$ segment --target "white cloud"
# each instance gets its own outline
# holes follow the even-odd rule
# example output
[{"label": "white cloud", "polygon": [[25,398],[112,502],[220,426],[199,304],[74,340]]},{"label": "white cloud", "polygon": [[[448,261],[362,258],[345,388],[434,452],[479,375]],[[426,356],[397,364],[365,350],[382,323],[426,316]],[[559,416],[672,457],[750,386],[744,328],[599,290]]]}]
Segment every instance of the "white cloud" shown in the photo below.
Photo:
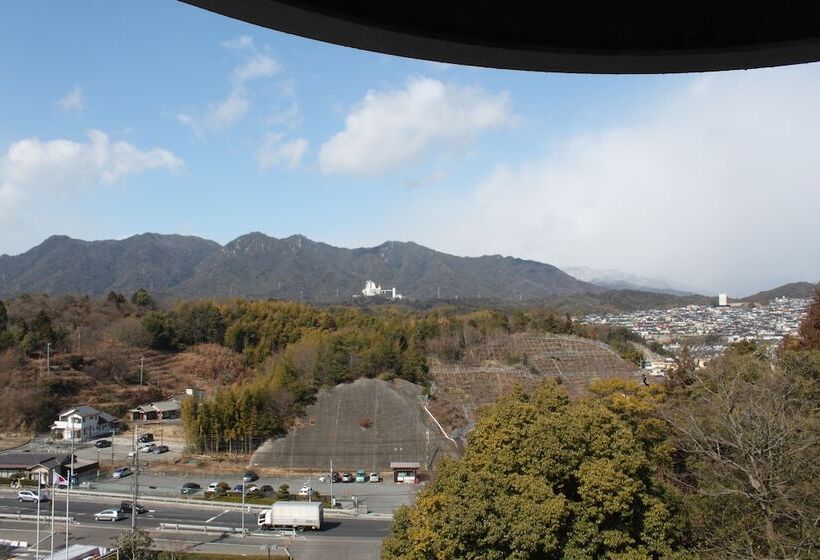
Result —
[{"label": "white cloud", "polygon": [[281,166],[290,169],[298,167],[308,147],[308,141],[302,138],[286,141],[284,134],[278,133],[268,133],[262,145],[257,152],[257,161],[260,169],[265,170],[275,166]]},{"label": "white cloud", "polygon": [[255,48],[252,37],[248,36],[239,36],[239,37],[229,40],[224,41],[220,44],[223,48],[231,50],[243,50],[248,49],[252,50]]},{"label": "white cloud", "polygon": [[85,102],[81,87],[79,86],[74,86],[66,95],[57,102],[58,106],[63,110],[67,112],[70,111],[81,111],[85,106]]},{"label": "white cloud", "polygon": [[820,67],[806,67],[730,73],[698,78],[648,108],[642,117],[621,126],[567,139],[563,146],[537,160],[515,165],[501,165],[468,195],[420,203],[413,213],[419,218],[407,227],[407,236],[462,255],[501,253],[555,263],[611,268],[745,294],[787,281],[820,279],[820,236],[816,220],[820,202],[820,160],[815,153],[820,142]]},{"label": "white cloud", "polygon": [[125,142],[112,142],[104,132],[97,130],[89,130],[87,143],[61,139],[42,141],[36,138],[23,139],[12,143],[0,160],[0,215],[4,220],[13,216],[24,202],[40,195],[73,192],[99,184],[110,185],[128,176],[152,170],[177,171],[184,166],[182,160],[168,150],[158,148],[143,150]]},{"label": "white cloud", "polygon": [[200,112],[181,112],[176,115],[178,122],[189,127],[199,136],[228,129],[240,121],[251,110],[251,103],[248,91],[248,83],[257,79],[271,76],[279,72],[281,68],[278,62],[268,54],[258,52],[251,37],[242,36],[235,39],[223,42],[223,48],[246,52],[245,59],[231,71],[231,89],[227,97],[217,102],[209,103],[207,108]]},{"label": "white cloud", "polygon": [[327,173],[343,173],[357,175],[374,175],[417,159],[433,148],[448,150],[470,143],[481,133],[508,125],[515,121],[507,93],[491,94],[481,89],[451,84],[428,78],[416,78],[409,81],[405,89],[386,91],[369,91],[361,103],[345,117],[345,129],[334,136],[320,148],[319,159],[322,170]]},{"label": "white cloud", "polygon": [[249,59],[235,68],[233,72],[233,77],[236,84],[241,85],[253,79],[270,76],[276,73],[280,70],[280,65],[274,58],[266,54],[257,53]]},{"label": "white cloud", "polygon": [[209,132],[215,132],[229,128],[238,122],[250,110],[250,103],[244,90],[238,88],[231,91],[228,97],[216,103],[209,104],[208,108],[200,115],[181,113],[177,115],[178,121],[192,128],[197,135],[202,136]]}]

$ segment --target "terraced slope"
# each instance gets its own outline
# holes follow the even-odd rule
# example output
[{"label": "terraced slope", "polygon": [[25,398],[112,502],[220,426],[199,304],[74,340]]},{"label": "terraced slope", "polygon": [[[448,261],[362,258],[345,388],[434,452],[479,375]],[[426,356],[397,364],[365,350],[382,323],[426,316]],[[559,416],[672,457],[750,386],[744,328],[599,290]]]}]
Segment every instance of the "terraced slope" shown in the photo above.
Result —
[{"label": "terraced slope", "polygon": [[430,371],[433,382],[432,399],[428,407],[451,436],[457,439],[462,438],[472,426],[481,407],[493,403],[519,385],[527,392],[531,391],[547,377],[558,377],[571,396],[578,397],[585,394],[587,386],[594,380],[615,377],[640,382],[641,376],[636,366],[623,360],[606,345],[598,342],[573,336],[521,333],[492,340],[483,345],[467,350],[462,360],[456,363],[446,363],[436,359],[430,359]]}]

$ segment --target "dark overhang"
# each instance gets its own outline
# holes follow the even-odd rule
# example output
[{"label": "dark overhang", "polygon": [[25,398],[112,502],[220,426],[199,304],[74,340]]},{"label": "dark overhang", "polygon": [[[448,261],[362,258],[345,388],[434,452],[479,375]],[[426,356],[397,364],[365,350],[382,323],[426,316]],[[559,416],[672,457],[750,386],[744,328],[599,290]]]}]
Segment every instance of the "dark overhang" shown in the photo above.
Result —
[{"label": "dark overhang", "polygon": [[691,0],[526,1],[454,0],[398,2],[391,0],[181,0],[198,7],[261,26],[309,38],[366,50],[440,62],[520,70],[590,73],[655,73],[707,71],[754,68],[820,61],[820,4],[806,1],[722,0],[700,1]]}]

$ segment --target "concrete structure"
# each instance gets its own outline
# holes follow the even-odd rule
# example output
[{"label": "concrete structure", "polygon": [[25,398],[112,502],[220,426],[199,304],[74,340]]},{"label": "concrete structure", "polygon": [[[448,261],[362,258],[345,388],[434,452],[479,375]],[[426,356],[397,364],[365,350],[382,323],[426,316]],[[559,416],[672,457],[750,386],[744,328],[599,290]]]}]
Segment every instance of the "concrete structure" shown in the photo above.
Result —
[{"label": "concrete structure", "polygon": [[58,415],[58,419],[51,427],[52,435],[61,438],[65,441],[83,442],[96,437],[110,435],[115,429],[119,429],[120,421],[111,415],[89,406],[80,406],[64,411]]},{"label": "concrete structure", "polygon": [[388,381],[362,378],[354,382],[321,389],[314,404],[309,406],[285,437],[268,440],[254,454],[250,462],[251,466],[327,471],[331,460],[337,471],[354,471],[364,469],[368,472],[385,472],[392,461],[412,461],[420,463],[427,470],[442,456],[457,456],[460,452],[454,441],[448,439],[425,408],[424,387],[399,379]]},{"label": "concrete structure", "polygon": [[181,404],[178,400],[170,399],[172,400],[154,402],[139,406],[128,411],[133,421],[175,420],[180,418],[181,408]]},{"label": "concrete structure", "polygon": [[728,305],[728,295],[725,293],[719,293],[718,296],[718,306],[723,307],[729,306]]},{"label": "concrete structure", "polygon": [[658,2],[653,0],[565,2],[558,5],[551,2],[435,2],[431,0],[389,4],[376,0],[345,2],[325,0],[182,0],[187,3],[260,26],[323,41],[376,52],[456,64],[524,70],[594,73],[650,73],[691,72],[755,68],[820,61],[820,20],[815,15],[813,2],[767,2],[756,0],[723,0],[719,2]]}]

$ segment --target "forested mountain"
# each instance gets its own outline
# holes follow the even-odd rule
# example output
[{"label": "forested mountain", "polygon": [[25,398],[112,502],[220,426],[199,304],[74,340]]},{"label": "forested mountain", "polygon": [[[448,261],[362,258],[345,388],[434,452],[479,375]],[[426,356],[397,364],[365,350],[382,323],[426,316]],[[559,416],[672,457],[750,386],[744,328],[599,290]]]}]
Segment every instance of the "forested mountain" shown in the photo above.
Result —
[{"label": "forested mountain", "polygon": [[0,298],[25,293],[83,293],[100,296],[112,290],[129,294],[142,287],[156,294],[177,297],[214,297],[237,296],[315,301],[349,301],[352,295],[360,293],[365,281],[372,279],[386,288],[395,287],[409,299],[487,298],[509,300],[529,299],[604,291],[600,287],[580,281],[548,264],[502,256],[460,257],[438,252],[411,242],[387,242],[372,248],[347,249],[316,242],[299,235],[279,239],[251,232],[223,246],[215,242],[191,236],[144,234],[121,240],[85,241],[54,235],[35,248],[16,256],[0,255]]}]

